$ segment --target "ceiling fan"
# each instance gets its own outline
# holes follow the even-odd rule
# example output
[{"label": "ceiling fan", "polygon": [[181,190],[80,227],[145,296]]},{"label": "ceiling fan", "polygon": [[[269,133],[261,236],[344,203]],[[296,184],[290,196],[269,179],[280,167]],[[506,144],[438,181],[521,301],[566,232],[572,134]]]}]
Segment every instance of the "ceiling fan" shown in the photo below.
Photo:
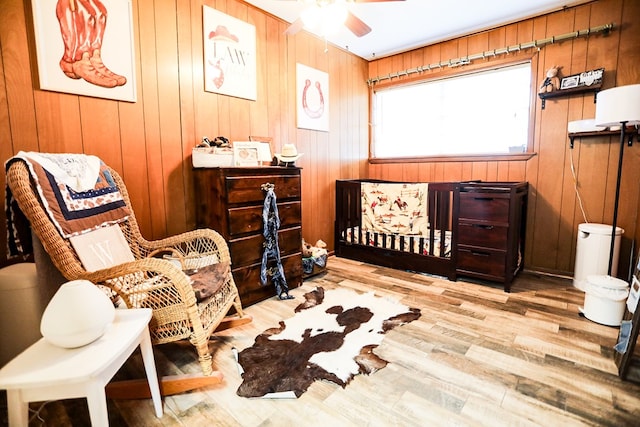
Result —
[{"label": "ceiling fan", "polygon": [[[325,34],[330,28],[342,24],[358,37],[362,37],[373,30],[366,24],[347,9],[347,3],[371,3],[395,1],[406,1],[404,0],[294,0],[309,4],[309,7],[302,12],[300,17],[293,22],[284,33],[291,36],[306,27],[312,31],[315,27]],[[280,0],[283,1],[293,1],[291,0]]]}]

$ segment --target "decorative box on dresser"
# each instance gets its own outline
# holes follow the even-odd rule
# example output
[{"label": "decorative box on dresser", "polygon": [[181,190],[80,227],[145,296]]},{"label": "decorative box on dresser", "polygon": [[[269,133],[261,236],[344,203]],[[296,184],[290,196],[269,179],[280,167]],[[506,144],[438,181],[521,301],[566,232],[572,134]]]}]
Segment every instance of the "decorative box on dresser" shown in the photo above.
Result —
[{"label": "decorative box on dresser", "polygon": [[219,232],[228,243],[232,262],[232,272],[244,307],[276,295],[274,284],[269,280],[265,286],[261,285],[260,274],[263,250],[263,210],[265,193],[260,186],[267,183],[274,184],[281,224],[278,235],[281,258],[288,286],[292,289],[302,284],[302,254],[301,242],[302,238],[301,205],[301,169],[293,167],[228,167],[194,168],[194,174],[197,226],[211,228]]},{"label": "decorative box on dresser", "polygon": [[458,230],[457,273],[464,276],[469,276],[503,283],[505,291],[509,292],[514,277],[523,267],[528,189],[528,182],[470,182],[461,184]]}]

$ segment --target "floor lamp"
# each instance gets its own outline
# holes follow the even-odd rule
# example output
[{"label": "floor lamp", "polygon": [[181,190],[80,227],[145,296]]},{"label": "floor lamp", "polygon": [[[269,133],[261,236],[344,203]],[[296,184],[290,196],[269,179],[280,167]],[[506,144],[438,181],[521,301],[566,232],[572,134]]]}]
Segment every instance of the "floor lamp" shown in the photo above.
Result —
[{"label": "floor lamp", "polygon": [[[626,131],[626,127],[632,125],[636,126],[640,124],[640,84],[621,86],[605,90],[598,93],[597,97],[595,121],[596,126],[620,126],[620,147],[617,176],[615,199],[608,269],[607,274],[611,276],[616,232],[623,159]],[[628,146],[632,144],[632,139],[630,136]]]}]

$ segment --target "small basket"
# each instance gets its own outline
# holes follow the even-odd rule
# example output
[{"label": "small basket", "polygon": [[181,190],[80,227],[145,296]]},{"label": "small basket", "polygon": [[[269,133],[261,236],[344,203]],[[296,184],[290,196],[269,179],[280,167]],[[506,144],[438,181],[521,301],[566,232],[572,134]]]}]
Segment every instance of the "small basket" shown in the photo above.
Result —
[{"label": "small basket", "polygon": [[317,275],[326,272],[327,255],[325,254],[318,257],[302,257],[303,271],[303,280]]},{"label": "small basket", "polygon": [[233,152],[230,148],[207,147],[195,147],[192,151],[192,162],[194,168],[219,167],[228,167],[233,166]]}]

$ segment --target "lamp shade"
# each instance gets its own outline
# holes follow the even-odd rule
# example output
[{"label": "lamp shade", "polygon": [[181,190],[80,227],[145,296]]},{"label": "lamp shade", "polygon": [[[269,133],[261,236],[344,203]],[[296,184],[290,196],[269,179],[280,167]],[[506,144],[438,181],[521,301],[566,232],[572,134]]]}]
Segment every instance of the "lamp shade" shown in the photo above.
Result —
[{"label": "lamp shade", "polygon": [[66,348],[75,348],[89,344],[102,336],[115,317],[115,309],[108,296],[89,280],[74,280],[63,284],[54,295],[44,311],[41,321],[40,330],[44,338],[55,346]]},{"label": "lamp shade", "polygon": [[595,121],[595,126],[615,126],[625,122],[629,125],[635,125],[640,124],[640,84],[621,86],[605,90],[598,93],[597,97]]}]

